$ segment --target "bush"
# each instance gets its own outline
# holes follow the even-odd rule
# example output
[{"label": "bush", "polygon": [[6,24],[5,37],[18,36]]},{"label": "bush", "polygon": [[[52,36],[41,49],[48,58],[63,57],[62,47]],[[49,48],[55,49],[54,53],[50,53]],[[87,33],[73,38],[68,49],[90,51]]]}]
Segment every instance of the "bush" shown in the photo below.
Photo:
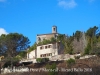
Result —
[{"label": "bush", "polygon": [[79,59],[81,57],[79,56],[75,56],[75,59]]},{"label": "bush", "polygon": [[75,60],[71,58],[70,59],[66,61],[68,66],[69,67],[75,64]]},{"label": "bush", "polygon": [[[48,75],[57,75],[56,67],[56,63],[54,63],[50,65],[48,64],[46,65],[46,69],[49,69]],[[51,71],[52,70],[54,71]]]},{"label": "bush", "polygon": [[[7,60],[3,66],[3,68],[8,67],[8,66],[11,67],[11,60],[8,61]],[[17,59],[16,61],[12,61],[12,65],[15,66],[17,66],[18,62]]]},{"label": "bush", "polygon": [[36,59],[37,63],[48,62],[49,60],[49,58],[38,58]]}]

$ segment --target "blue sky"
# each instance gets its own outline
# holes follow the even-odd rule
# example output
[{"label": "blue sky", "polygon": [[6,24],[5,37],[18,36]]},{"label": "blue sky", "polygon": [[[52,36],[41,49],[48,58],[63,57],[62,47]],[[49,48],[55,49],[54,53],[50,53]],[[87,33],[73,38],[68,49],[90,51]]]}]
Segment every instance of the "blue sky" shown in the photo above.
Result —
[{"label": "blue sky", "polygon": [[38,34],[51,33],[51,28],[54,24],[55,25],[58,27],[58,32],[61,33],[69,35],[72,35],[76,30],[85,31],[90,27],[97,26],[99,26],[100,22],[100,0],[0,0],[0,35],[6,33],[4,34],[17,32],[22,34],[26,36],[30,39],[31,43],[31,46],[36,40],[36,35]]}]

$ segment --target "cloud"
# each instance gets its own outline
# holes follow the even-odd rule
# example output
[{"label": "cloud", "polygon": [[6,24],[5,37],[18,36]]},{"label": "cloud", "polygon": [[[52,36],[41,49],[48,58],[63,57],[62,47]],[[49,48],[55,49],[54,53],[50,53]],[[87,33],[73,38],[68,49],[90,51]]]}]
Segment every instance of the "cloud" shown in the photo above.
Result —
[{"label": "cloud", "polygon": [[58,0],[58,4],[61,8],[62,7],[66,9],[73,8],[77,6],[77,2],[76,4],[75,0]]},{"label": "cloud", "polygon": [[0,2],[6,2],[6,0],[0,0]]},{"label": "cloud", "polygon": [[0,36],[3,34],[8,34],[5,29],[1,28],[0,29]]}]

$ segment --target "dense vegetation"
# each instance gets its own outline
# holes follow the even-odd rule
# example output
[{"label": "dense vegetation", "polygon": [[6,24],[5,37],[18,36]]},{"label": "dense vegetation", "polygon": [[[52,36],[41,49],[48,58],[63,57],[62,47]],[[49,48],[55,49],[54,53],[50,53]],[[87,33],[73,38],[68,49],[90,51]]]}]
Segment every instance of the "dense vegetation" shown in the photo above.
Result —
[{"label": "dense vegetation", "polygon": [[10,33],[6,35],[2,34],[0,37],[0,55],[4,55],[8,57],[13,57],[17,55],[20,51],[25,50],[29,47],[30,42],[28,38],[28,37],[23,36],[22,34],[14,33]]},{"label": "dense vegetation", "polygon": [[35,50],[37,45],[41,45],[50,43],[61,42],[63,44],[64,48],[64,52],[62,52],[66,54],[67,53],[72,54],[76,53],[80,53],[84,55],[89,54],[94,54],[99,55],[100,53],[100,49],[99,51],[100,47],[100,32],[98,27],[96,26],[90,28],[85,32],[83,32],[78,30],[74,33],[72,34],[74,35],[68,36],[70,35],[60,34],[58,35],[57,38],[58,39],[52,38],[49,40],[44,39],[43,41],[38,43],[39,44],[34,43],[33,46],[32,45],[29,49],[29,52],[33,50]]},{"label": "dense vegetation", "polygon": [[25,51],[29,46],[30,42],[28,38],[28,37],[25,36],[21,34],[17,33],[10,33],[6,35],[4,34],[3,33],[0,37],[0,56],[4,56],[4,60],[0,61],[0,66],[2,62],[5,63],[4,67],[9,66],[13,67],[13,65],[19,61],[21,57],[22,58],[25,57],[26,53]]},{"label": "dense vegetation", "polygon": [[[35,50],[37,46],[38,45],[48,44],[49,43],[61,42],[63,45],[64,46],[64,52],[66,54],[66,53],[69,53],[69,54],[80,53],[83,55],[95,54],[97,55],[100,56],[100,31],[99,31],[99,28],[97,26],[95,26],[88,29],[86,32],[83,32],[78,30],[75,33],[74,32],[72,36],[69,36],[69,35],[63,35],[63,34],[61,34],[57,36],[57,39],[51,38],[50,40],[46,40],[46,39],[43,40],[43,42],[40,42],[38,44],[35,43],[31,47],[29,47],[29,43],[31,42],[29,41],[28,37],[23,36],[22,34],[18,34],[18,33],[12,33],[5,35],[4,34],[0,36],[0,55],[4,55],[6,58],[5,60],[6,61],[6,64],[4,65],[4,67],[8,66],[8,65],[15,65],[19,61],[19,59],[26,57],[27,51],[23,51],[23,50],[29,49],[28,52],[31,52],[32,50]],[[87,64],[90,66],[93,67],[93,69],[95,69],[98,68],[98,65],[99,65],[99,67],[100,67],[100,64],[99,64],[100,59],[99,58],[94,61],[92,60],[91,63],[90,62],[89,60]],[[68,62],[66,63],[67,64],[67,67],[72,67],[74,65],[77,64],[76,60],[72,59],[67,60],[66,62]],[[53,64],[48,64],[46,65],[47,67],[45,68],[54,69],[56,68],[57,64],[54,63]],[[45,61],[48,61],[48,58],[45,59],[39,58],[36,59],[38,63],[40,63]],[[47,75],[57,75],[58,73],[55,72],[49,72],[48,74],[46,73]],[[77,60],[80,60],[79,57],[75,57]],[[70,75],[71,73],[66,73],[66,74]],[[81,63],[85,64],[86,62],[84,63],[80,61]],[[60,67],[66,67],[66,65]],[[62,74],[59,72],[59,75]],[[89,62],[91,65],[88,64]],[[87,75],[89,75],[88,72]],[[93,65],[95,64],[96,66]],[[96,61],[96,63],[94,63]],[[91,64],[92,62],[93,64]],[[78,73],[76,73],[78,75]],[[96,70],[95,71],[96,72]],[[98,70],[97,71],[98,72]],[[90,60],[90,59],[89,59]],[[99,60],[98,60],[99,59]],[[86,60],[87,61],[87,60]],[[98,60],[98,61],[97,61]],[[97,65],[98,64],[98,65]],[[91,65],[92,65],[92,66]],[[100,69],[100,68],[99,68]],[[75,73],[74,74],[75,74]]]},{"label": "dense vegetation", "polygon": [[64,47],[64,52],[67,53],[71,54],[75,53],[88,54],[95,54],[99,55],[100,53],[100,49],[99,51],[100,47],[100,32],[98,27],[94,26],[95,27],[90,28],[85,32],[80,31],[76,31],[75,34],[74,32],[72,36],[68,36],[67,34],[67,36],[63,35],[59,35],[58,37],[58,41],[59,40],[63,43]]}]

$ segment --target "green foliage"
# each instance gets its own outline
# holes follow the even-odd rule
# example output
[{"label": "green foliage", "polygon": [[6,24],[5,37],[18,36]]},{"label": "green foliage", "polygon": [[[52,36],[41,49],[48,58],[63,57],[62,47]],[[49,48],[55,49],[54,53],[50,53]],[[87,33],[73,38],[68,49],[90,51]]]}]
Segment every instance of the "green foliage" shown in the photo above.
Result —
[{"label": "green foliage", "polygon": [[80,56],[75,56],[75,59],[80,59]]},{"label": "green foliage", "polygon": [[38,58],[36,59],[37,63],[41,63],[42,62],[42,58]]},{"label": "green foliage", "polygon": [[66,35],[60,34],[57,36],[57,40],[59,43],[59,41],[63,43],[66,37],[64,36]]},{"label": "green foliage", "polygon": [[[12,66],[11,65],[11,61],[7,61],[3,66],[3,68],[8,67]],[[14,61],[12,62],[13,66],[16,66],[18,62],[19,61]]]},{"label": "green foliage", "polygon": [[0,54],[1,56],[6,54],[5,53],[6,47],[5,49],[4,45],[6,41],[5,42],[6,35],[4,34],[3,33],[0,37]]},{"label": "green foliage", "polygon": [[13,57],[17,55],[20,50],[26,50],[29,46],[30,42],[28,38],[28,37],[21,35],[23,34],[14,33],[10,33],[6,35],[2,35],[0,36],[0,40],[3,40],[1,41],[0,42],[0,49],[4,50],[3,51],[3,53],[4,53],[8,56]]},{"label": "green foliage", "polygon": [[71,58],[70,59],[66,61],[67,63],[68,68],[69,67],[75,64],[75,60]]},{"label": "green foliage", "polygon": [[3,66],[3,68],[7,67],[11,65],[11,61],[7,61]]},{"label": "green foliage", "polygon": [[[94,27],[88,29],[86,33],[86,35],[88,39],[87,41],[88,41],[87,47],[85,49],[84,54],[96,54],[96,52],[98,53],[98,49],[97,45],[99,42],[99,38],[100,36],[98,34],[100,33],[97,34],[98,27],[94,26]],[[97,51],[96,51],[96,50],[97,50]]]},{"label": "green foliage", "polygon": [[25,51],[21,51],[21,53],[20,51],[18,55],[22,58],[26,57],[27,52]]},{"label": "green foliage", "polygon": [[42,43],[43,44],[47,44],[52,42],[49,40],[44,39]]},{"label": "green foliage", "polygon": [[45,39],[41,42],[40,42],[36,45],[43,45],[51,43],[55,43],[56,41],[56,39],[52,37],[50,40]]},{"label": "green foliage", "polygon": [[73,49],[71,45],[70,44],[68,52],[69,54],[73,54]]},{"label": "green foliage", "polygon": [[55,43],[56,41],[56,40],[53,36],[50,41],[52,42],[50,43]]},{"label": "green foliage", "polygon": [[35,43],[34,42],[33,46],[30,47],[28,51],[29,52],[34,51],[32,50],[36,50],[37,44]]},{"label": "green foliage", "polygon": [[68,37],[68,39],[67,37],[65,41],[64,41],[65,53],[72,54],[73,54],[73,46],[72,45],[73,37]]},{"label": "green foliage", "polygon": [[11,65],[16,66],[16,65],[20,60],[18,58],[14,57],[15,58],[10,58],[9,60],[9,58],[6,60],[4,66],[3,64],[4,69],[6,67],[11,67]]},{"label": "green foliage", "polygon": [[78,42],[80,38],[81,38],[82,34],[82,32],[80,31],[76,31],[74,35],[75,39],[76,37]]},{"label": "green foliage", "polygon": [[96,30],[99,28],[95,26],[93,28],[89,28],[86,33],[87,36],[92,37],[96,35]]},{"label": "green foliage", "polygon": [[100,47],[94,47],[93,51],[92,49],[90,53],[93,54],[98,55],[96,56],[100,56]]},{"label": "green foliage", "polygon": [[49,69],[49,71],[48,75],[57,75],[56,66],[56,64],[54,63],[51,65],[47,64],[46,67],[46,69]]},{"label": "green foliage", "polygon": [[49,60],[49,58],[38,58],[36,59],[37,63],[48,62]]},{"label": "green foliage", "polygon": [[86,55],[90,54],[91,46],[90,42],[89,44],[88,42],[86,49],[85,47],[84,55]]},{"label": "green foliage", "polygon": [[58,34],[57,41],[59,41],[63,44],[65,52],[66,53],[73,54],[73,49],[72,42],[74,38],[72,37],[71,36],[66,38],[66,36],[61,34],[59,36]]}]

